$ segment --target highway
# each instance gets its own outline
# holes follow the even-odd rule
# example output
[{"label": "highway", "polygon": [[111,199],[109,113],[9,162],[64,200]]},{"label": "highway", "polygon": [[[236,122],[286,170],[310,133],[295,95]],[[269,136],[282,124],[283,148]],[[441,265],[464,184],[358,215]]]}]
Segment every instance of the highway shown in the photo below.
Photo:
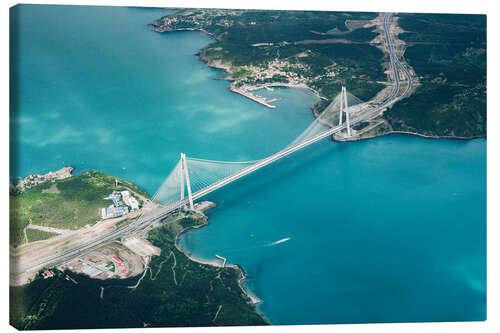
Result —
[{"label": "highway", "polygon": [[[153,223],[165,217],[173,211],[182,207],[188,203],[188,197],[173,204],[159,208],[150,215],[141,218],[100,237],[77,247],[43,259],[38,262],[30,264],[30,267],[18,267],[18,272],[33,271],[37,271],[45,267],[51,267],[63,263],[76,256],[80,255],[119,237],[137,231],[142,230]],[[365,112],[351,120],[351,126],[363,121],[366,121],[376,116],[383,110],[406,96],[412,87],[412,79],[410,73],[406,68],[399,60],[395,52],[392,37],[389,31],[391,13],[385,13],[383,23],[386,39],[386,44],[389,51],[391,65],[394,75],[394,87],[391,93],[384,101],[381,105]],[[298,144],[284,149],[268,157],[264,158],[232,175],[221,180],[192,194],[192,199],[196,200],[229,184],[249,174],[297,151],[318,141],[340,132],[346,128],[345,122],[344,124],[331,128],[321,133],[316,136]],[[402,70],[407,79],[408,84],[404,92],[398,97],[400,89],[400,80],[398,72],[398,68]]]},{"label": "highway", "polygon": [[399,91],[399,76],[397,72],[397,67],[399,67],[403,72],[407,79],[408,84],[407,87],[401,96],[393,100],[391,104],[403,98],[408,94],[412,87],[413,83],[411,75],[406,67],[400,61],[396,54],[392,37],[389,29],[392,13],[385,13],[383,22],[384,30],[386,38],[386,43],[389,51],[392,70],[393,70],[394,76],[395,85],[393,91],[392,97],[395,97]]}]

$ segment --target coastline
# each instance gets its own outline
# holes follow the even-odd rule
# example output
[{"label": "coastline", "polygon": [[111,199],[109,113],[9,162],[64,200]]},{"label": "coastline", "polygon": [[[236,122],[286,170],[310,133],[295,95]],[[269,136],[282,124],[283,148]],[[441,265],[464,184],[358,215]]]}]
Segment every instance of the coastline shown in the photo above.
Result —
[{"label": "coastline", "polygon": [[[264,98],[260,98],[251,93],[253,91],[271,87],[301,88],[311,90],[319,99],[326,100],[317,91],[303,83],[297,84],[275,82],[251,86],[246,86],[242,89],[236,87],[230,83],[227,88],[232,91],[269,108],[276,108],[276,106],[272,105]],[[383,133],[364,137],[354,138],[350,140],[337,140],[332,136],[332,141],[359,141],[367,139],[372,139],[392,134],[413,135],[429,139],[446,139],[469,140],[479,138],[485,138],[485,136],[468,137],[448,136],[435,136],[422,134],[414,132],[398,131],[390,131]],[[197,229],[209,225],[207,217],[202,225],[186,228],[179,232],[175,240],[175,245],[177,249],[188,257],[192,261],[202,264],[210,265],[216,267],[224,267],[224,264],[219,260],[215,258],[211,260],[200,258],[189,252],[178,244],[180,236],[192,229]],[[199,59],[205,63],[209,67],[219,69],[224,71],[226,75],[216,80],[236,81],[231,76],[231,67],[222,63],[220,60],[214,60],[207,57],[205,51],[208,46],[205,46],[197,55]],[[242,273],[242,277],[238,282],[243,292],[251,299],[253,304],[259,304],[261,300],[252,295],[251,291],[244,287],[242,283],[248,278],[243,268],[237,264],[231,264],[226,266],[239,269]],[[218,41],[217,37],[203,29],[187,28],[188,29],[165,30],[158,29],[157,32],[194,31],[199,31],[204,33]],[[315,119],[319,119],[319,114],[314,106],[310,106]],[[326,122],[321,122],[325,125],[329,126]]]},{"label": "coastline", "polygon": [[[228,89],[262,105],[273,109],[277,106],[270,104],[270,103],[276,100],[271,100],[252,94],[251,92],[256,90],[273,87],[277,87],[300,88],[307,89],[314,93],[317,97],[323,100],[328,100],[322,96],[314,89],[308,86],[304,83],[297,84],[280,82],[273,82],[253,86],[236,87],[229,83]],[[415,132],[403,131],[391,131],[379,134],[362,137],[355,137],[348,140],[336,140],[332,135],[332,140],[341,142],[342,141],[357,141],[379,137],[391,134],[402,134],[419,136],[423,138],[434,139],[448,139],[469,140],[479,138],[486,138],[486,136],[474,136],[470,137],[450,136],[428,135]],[[214,60],[207,57],[205,51],[211,43],[200,50],[200,52],[196,54],[200,60],[204,62],[209,67],[224,70],[227,75],[222,78],[218,78],[218,80],[222,80],[235,81],[231,76],[231,70],[230,66],[225,65],[219,60]],[[219,40],[217,36],[201,28],[188,28],[166,29],[161,28],[161,25],[157,25],[155,20],[151,25],[154,31],[160,33],[182,31],[199,31],[206,34],[215,40]],[[318,119],[319,116],[313,104],[310,107],[315,118]],[[324,123],[322,124],[329,126],[328,124]]]},{"label": "coastline", "polygon": [[[427,139],[435,139],[433,140],[441,139],[462,140],[464,141],[483,138],[486,139],[486,136],[473,136],[469,137],[453,136],[448,136],[428,135],[415,132],[405,131],[394,131],[393,130],[379,134],[362,137],[353,137],[347,140],[339,140],[332,136],[332,140],[338,142],[347,142],[367,140],[376,138],[395,134],[416,136]],[[313,115],[317,119],[319,119],[319,114],[313,104],[310,108]],[[327,123],[319,121],[324,125],[329,127],[331,126]]]},{"label": "coastline", "polygon": [[291,83],[273,82],[255,86],[252,86],[248,88],[249,91],[258,90],[271,87],[280,87],[295,88],[306,89],[310,91],[315,94],[316,97],[323,100],[327,100],[326,98],[322,96],[314,89],[310,87],[304,83],[301,83],[297,84]]},{"label": "coastline", "polygon": [[[189,252],[181,246],[180,247],[179,241],[181,236],[189,231],[199,229],[209,225],[208,218],[204,213],[207,210],[215,207],[217,205],[211,201],[211,205],[202,210],[203,215],[205,216],[203,219],[203,224],[195,226],[190,226],[183,229],[176,235],[175,239],[174,244],[177,250],[178,250],[191,260],[200,264],[209,265],[214,267],[223,268],[227,267],[239,270],[242,277],[238,280],[238,284],[245,295],[249,298],[251,302],[254,306],[262,302],[259,298],[243,285],[243,283],[248,277],[245,271],[240,265],[236,264],[226,264],[217,258],[212,260],[204,259],[200,258]],[[269,322],[266,317],[256,309],[256,311],[268,322]]]},{"label": "coastline", "polygon": [[[256,95],[250,92],[257,90],[274,87],[300,88],[309,90],[313,93],[320,99],[326,100],[326,98],[320,95],[319,92],[304,83],[294,84],[295,83],[275,82],[267,83],[256,85],[240,87],[238,88],[229,83],[228,89],[262,105],[273,109],[277,106],[269,104],[277,100],[274,99],[270,100]],[[200,52],[196,54],[201,61],[205,63],[209,67],[219,69],[224,71],[227,76],[220,78],[216,80],[221,80],[234,81],[231,75],[231,68],[218,60],[212,60],[205,55],[205,50],[210,44],[203,48]],[[211,37],[217,40],[216,37],[202,29],[187,29],[191,31],[200,31],[205,33]],[[180,30],[174,30],[169,32],[182,31]],[[166,32],[165,30],[160,32]]]},{"label": "coastline", "polygon": [[[230,84],[228,87],[229,90],[239,94],[256,102],[269,108],[276,108],[276,106],[268,104],[271,102],[264,98],[260,98],[252,94],[251,91],[274,87],[300,88],[307,89],[314,93],[317,97],[323,100],[328,100],[322,96],[314,89],[308,86],[304,83],[297,84],[278,82],[274,82],[253,86],[246,86],[244,90],[235,88]],[[347,141],[358,141],[368,139],[372,139],[392,134],[398,134],[413,135],[429,139],[446,139],[469,140],[480,138],[486,138],[486,136],[474,136],[470,137],[450,136],[428,135],[415,132],[405,131],[392,131],[364,137],[357,137],[347,140],[336,140],[332,135],[332,140],[340,142]],[[200,60],[204,62],[208,67],[224,70],[227,76],[219,79],[223,80],[234,81],[231,75],[230,67],[223,64],[217,60],[215,61],[209,58],[205,54],[205,50],[208,46],[207,44],[197,55]],[[158,32],[171,32],[188,30],[193,31],[200,31],[208,35],[216,40],[218,40],[216,36],[200,28],[195,29],[189,28],[185,29],[168,30],[154,29]],[[310,108],[315,119],[319,119],[319,115],[313,104]],[[321,122],[325,125],[331,127],[327,123]]]},{"label": "coastline", "polygon": [[270,103],[276,100],[269,100],[267,99],[251,93],[250,90],[247,90],[230,86],[229,90],[233,92],[241,95],[245,97],[262,105],[272,109],[276,108],[276,106],[271,104]]},{"label": "coastline", "polygon": [[[267,83],[254,86],[246,86],[245,89],[236,88],[229,84],[228,89],[245,97],[269,108],[276,108],[276,106],[269,104],[271,102],[264,98],[260,98],[251,93],[253,91],[273,87],[301,88],[306,89],[314,93],[319,98],[323,100],[328,100],[322,96],[314,89],[303,83],[297,84],[278,82],[274,82],[272,83]],[[391,131],[375,135],[353,138],[349,140],[336,140],[332,135],[332,140],[337,142],[352,141],[358,141],[380,137],[392,134],[398,134],[413,135],[428,139],[446,139],[469,140],[480,138],[486,138],[486,136],[474,136],[470,137],[450,136],[441,136],[427,135],[415,132],[403,131]],[[217,60],[215,61],[205,56],[205,49],[209,46],[207,45],[197,54],[198,58],[210,67],[222,70],[228,75],[218,80],[235,81],[231,76],[230,67]],[[160,32],[171,32],[188,30],[193,31],[200,31],[217,40],[217,38],[212,34],[202,29],[177,29],[179,30],[165,31],[157,31]],[[319,115],[313,103],[310,108],[315,119],[319,119]],[[330,127],[328,124],[320,121],[321,123]]]},{"label": "coastline", "polygon": [[482,139],[486,139],[486,136],[474,136],[470,137],[450,136],[435,136],[422,134],[413,132],[403,131],[391,131],[380,135],[371,137],[367,137],[366,139],[374,138],[393,134],[410,135],[417,136],[428,139],[447,139],[462,140],[467,141],[465,140]]},{"label": "coastline", "polygon": [[375,139],[381,137],[392,135],[402,135],[415,136],[426,139],[435,140],[451,140],[468,141],[476,139],[485,139],[488,137],[484,136],[461,137],[459,136],[438,136],[426,135],[418,133],[405,131],[391,131],[383,133],[376,135],[372,135],[364,137],[353,137],[349,139],[343,140],[339,140],[332,137],[332,140],[338,142],[349,142],[366,140]]}]

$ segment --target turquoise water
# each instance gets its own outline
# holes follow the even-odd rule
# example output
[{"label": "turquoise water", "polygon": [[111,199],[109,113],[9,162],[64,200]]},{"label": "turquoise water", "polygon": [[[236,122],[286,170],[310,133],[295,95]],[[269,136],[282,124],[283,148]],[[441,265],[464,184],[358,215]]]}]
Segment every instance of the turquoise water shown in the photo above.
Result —
[{"label": "turquoise water", "polygon": [[310,91],[284,92],[288,97],[285,108],[272,111],[229,91],[227,81],[212,80],[223,75],[221,71],[207,67],[195,54],[213,40],[199,32],[179,32],[166,35],[153,32],[147,25],[168,12],[160,9],[78,6],[21,6],[14,9],[18,22],[19,50],[13,58],[18,62],[12,64],[15,90],[11,129],[17,129],[12,141],[16,146],[16,154],[11,155],[11,176],[23,176],[36,172],[47,172],[69,164],[76,166],[77,171],[95,169],[131,180],[153,193],[177,161],[180,153],[203,158],[238,160],[254,159],[282,148],[307,126],[311,120],[310,112],[303,106],[312,104],[316,99]]},{"label": "turquoise water", "polygon": [[[433,141],[407,136],[391,136],[369,141],[339,144],[325,141],[246,179],[211,197],[220,206],[208,214],[212,226],[185,235],[184,244],[191,251],[204,258],[212,258],[216,253],[228,258],[228,262],[240,264],[252,278],[247,284],[253,292],[265,301],[258,307],[274,324],[329,323],[480,320],[485,318],[485,201],[485,141]],[[272,242],[288,237],[292,239],[270,247]]]},{"label": "turquoise water", "polygon": [[[219,205],[209,213],[211,225],[183,236],[183,245],[200,257],[211,259],[218,253],[243,267],[250,277],[245,285],[263,301],[258,308],[273,324],[304,324],[315,323],[483,320],[486,316],[486,141],[429,140],[407,136],[394,135],[362,142],[338,143],[324,140],[212,194],[209,198]],[[76,166],[78,172],[94,168],[130,180],[153,193],[184,151],[188,156],[222,160],[251,160],[269,155],[288,144],[313,120],[309,108],[318,98],[304,89],[280,89],[264,93],[283,98],[272,110],[230,92],[225,81],[213,79],[224,75],[219,71],[207,67],[194,55],[212,39],[198,32],[156,34],[146,24],[165,14],[166,10],[112,7],[23,6],[12,10],[20,23],[17,28],[19,42],[13,67],[15,92],[11,119],[12,139],[16,152],[11,154],[11,177],[54,170],[69,164]],[[271,244],[288,237],[289,241]]]}]

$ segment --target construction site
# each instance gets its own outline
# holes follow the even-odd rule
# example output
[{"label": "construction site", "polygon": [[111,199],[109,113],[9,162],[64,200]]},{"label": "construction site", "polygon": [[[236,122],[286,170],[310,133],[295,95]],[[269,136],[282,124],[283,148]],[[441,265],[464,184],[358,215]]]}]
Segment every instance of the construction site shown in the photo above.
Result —
[{"label": "construction site", "polygon": [[61,271],[67,269],[76,273],[86,275],[92,278],[101,279],[107,279],[114,278],[123,279],[135,276],[142,273],[153,255],[159,256],[161,252],[159,248],[152,245],[147,241],[133,236],[123,238],[121,243],[115,242],[94,250],[58,267]]}]

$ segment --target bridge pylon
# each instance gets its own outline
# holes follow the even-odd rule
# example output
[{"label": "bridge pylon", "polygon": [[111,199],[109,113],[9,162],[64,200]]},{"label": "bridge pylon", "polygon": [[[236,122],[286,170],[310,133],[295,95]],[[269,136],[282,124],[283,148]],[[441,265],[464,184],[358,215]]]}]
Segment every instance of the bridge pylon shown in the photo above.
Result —
[{"label": "bridge pylon", "polygon": [[339,121],[339,125],[342,125],[343,119],[343,113],[345,113],[346,117],[346,124],[348,137],[352,136],[351,135],[350,120],[348,109],[347,94],[345,86],[342,86],[340,100],[340,108]]},{"label": "bridge pylon", "polygon": [[340,106],[339,121],[338,126],[342,125],[343,121],[343,116],[344,108],[343,110],[344,104],[344,97],[343,99],[344,93],[344,88],[342,85],[340,100]]},{"label": "bridge pylon", "polygon": [[181,200],[185,199],[184,198],[184,181],[185,181],[188,192],[188,196],[189,204],[191,210],[194,210],[194,206],[192,196],[191,186],[190,181],[187,163],[186,161],[186,157],[184,153],[181,153],[181,169],[180,167],[181,173],[180,177],[181,189]]}]

